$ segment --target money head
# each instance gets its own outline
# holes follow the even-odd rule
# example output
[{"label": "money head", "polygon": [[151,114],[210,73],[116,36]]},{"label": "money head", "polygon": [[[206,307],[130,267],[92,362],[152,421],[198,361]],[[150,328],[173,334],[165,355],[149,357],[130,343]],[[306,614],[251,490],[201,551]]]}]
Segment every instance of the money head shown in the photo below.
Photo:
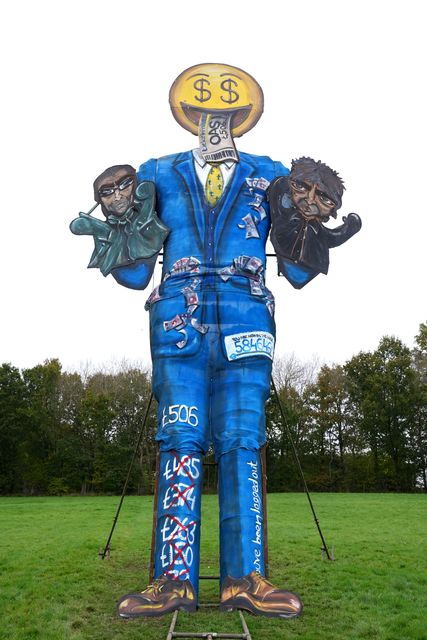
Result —
[{"label": "money head", "polygon": [[292,166],[289,178],[291,201],[305,218],[316,217],[326,221],[332,216],[336,218],[336,211],[341,207],[344,184],[338,173],[325,164],[307,157],[303,157],[292,161]]},{"label": "money head", "polygon": [[93,184],[95,201],[101,204],[102,211],[106,217],[113,215],[117,217],[123,216],[133,203],[136,185],[136,170],[131,165],[115,165],[107,169],[97,177]]},{"label": "money head", "polygon": [[263,111],[263,93],[261,87],[251,75],[239,68],[225,64],[215,63],[206,63],[193,66],[182,72],[173,83],[169,95],[169,101],[172,112],[175,118],[180,125],[192,133],[197,135],[199,130],[199,122],[202,114],[214,114],[221,113],[232,114],[231,127],[233,137],[239,137],[251,129],[258,121]]}]

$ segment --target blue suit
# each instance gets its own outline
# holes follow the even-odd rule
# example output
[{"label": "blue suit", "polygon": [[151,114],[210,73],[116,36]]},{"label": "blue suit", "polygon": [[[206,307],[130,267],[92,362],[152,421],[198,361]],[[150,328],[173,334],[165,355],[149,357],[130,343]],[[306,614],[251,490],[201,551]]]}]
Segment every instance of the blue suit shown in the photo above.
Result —
[{"label": "blue suit", "polygon": [[[265,443],[264,403],[268,397],[275,336],[274,300],[264,281],[266,263],[265,246],[271,225],[266,190],[275,177],[290,173],[283,165],[266,157],[242,153],[222,196],[214,208],[208,205],[195,170],[192,151],[145,162],[139,170],[137,179],[155,182],[158,216],[171,230],[164,244],[162,284],[153,291],[146,305],[149,309],[154,392],[159,404],[159,423],[157,436],[163,456],[160,486],[165,498],[159,502],[157,539],[163,538],[156,551],[156,576],[165,573],[181,578],[187,575],[196,583],[198,535],[200,514],[194,499],[200,487],[200,457],[212,442],[219,463],[221,521],[227,522],[221,534],[221,574],[238,577],[255,569],[263,571],[260,526],[259,448]],[[145,286],[149,274],[145,267],[136,265],[133,269],[116,269],[113,275],[120,283],[137,288]],[[242,466],[240,476],[230,481],[229,464]],[[236,551],[236,536],[247,539],[241,554]]]}]

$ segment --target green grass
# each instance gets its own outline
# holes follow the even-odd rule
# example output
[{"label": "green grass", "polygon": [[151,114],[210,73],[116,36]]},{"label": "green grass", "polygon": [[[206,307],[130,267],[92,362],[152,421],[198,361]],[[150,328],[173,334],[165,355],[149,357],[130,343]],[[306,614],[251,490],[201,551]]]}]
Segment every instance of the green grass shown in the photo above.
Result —
[{"label": "green grass", "polygon": [[[304,494],[274,494],[268,496],[270,577],[275,584],[299,592],[306,607],[300,619],[288,621],[246,616],[253,640],[272,638],[315,640],[371,639],[380,640],[427,640],[427,495],[315,494],[313,498],[327,543],[335,545],[336,562],[321,561],[320,541]],[[143,497],[126,497],[113,541],[112,559],[99,561],[97,554],[108,534],[118,501],[115,497],[89,498],[0,498],[0,639],[11,640],[54,640],[165,639],[171,618],[123,621],[116,617],[115,603],[122,594],[145,587],[147,581],[153,500]],[[218,573],[218,535],[216,496],[205,496],[203,502],[202,553],[202,574]],[[179,614],[177,630],[240,632],[239,614],[220,614],[214,610],[201,610],[195,614]],[[200,587],[203,601],[217,601],[218,584],[205,580]]]}]

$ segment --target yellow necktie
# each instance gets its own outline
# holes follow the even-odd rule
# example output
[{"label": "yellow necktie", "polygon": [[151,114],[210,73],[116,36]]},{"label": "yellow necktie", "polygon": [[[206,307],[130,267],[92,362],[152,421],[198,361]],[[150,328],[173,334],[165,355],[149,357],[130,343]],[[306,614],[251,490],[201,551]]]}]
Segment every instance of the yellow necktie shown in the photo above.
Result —
[{"label": "yellow necktie", "polygon": [[222,196],[224,183],[222,174],[220,168],[217,164],[209,163],[211,164],[211,168],[207,177],[205,188],[205,197],[207,202],[210,206],[214,207]]}]

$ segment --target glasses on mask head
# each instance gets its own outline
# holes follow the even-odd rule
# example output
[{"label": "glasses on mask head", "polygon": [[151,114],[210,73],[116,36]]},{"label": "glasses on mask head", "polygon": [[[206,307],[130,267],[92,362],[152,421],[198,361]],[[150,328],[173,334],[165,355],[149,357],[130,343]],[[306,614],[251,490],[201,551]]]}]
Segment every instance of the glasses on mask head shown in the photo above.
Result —
[{"label": "glasses on mask head", "polygon": [[99,190],[99,197],[106,197],[110,196],[114,194],[116,190],[123,191],[133,185],[134,180],[132,176],[127,176],[122,179],[118,184],[108,185],[102,186]]}]

